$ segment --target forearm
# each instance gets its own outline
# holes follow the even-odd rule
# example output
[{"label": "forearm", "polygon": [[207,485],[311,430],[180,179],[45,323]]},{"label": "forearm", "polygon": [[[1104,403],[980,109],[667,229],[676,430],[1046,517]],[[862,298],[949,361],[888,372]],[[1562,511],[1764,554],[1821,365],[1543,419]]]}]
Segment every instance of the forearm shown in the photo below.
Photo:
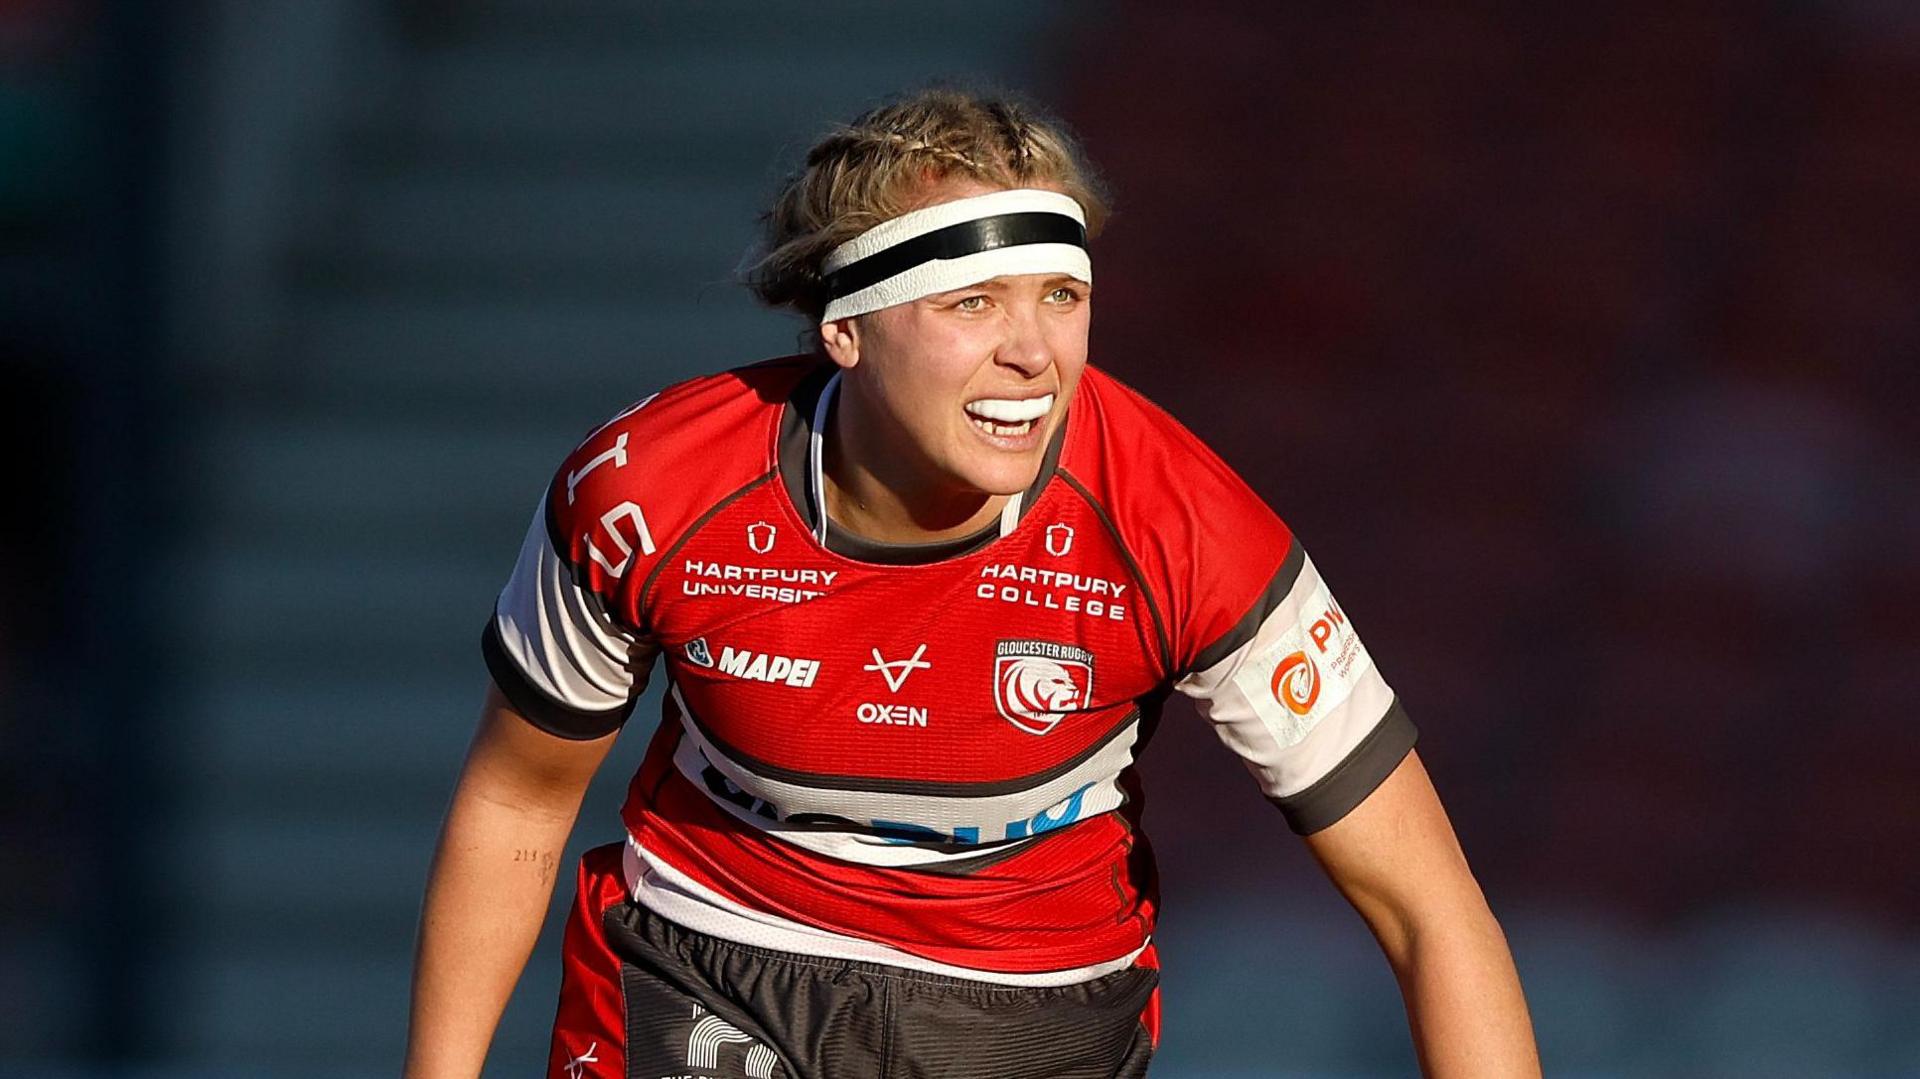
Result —
[{"label": "forearm", "polygon": [[433,861],[421,916],[405,1074],[406,1079],[470,1079],[479,1075],[498,1020],[532,949],[550,901],[561,853],[578,811],[578,797],[544,805],[502,795],[469,766],[453,799]]},{"label": "forearm", "polygon": [[1420,1064],[1427,1079],[1506,1079],[1541,1075],[1524,998],[1507,942],[1471,872],[1417,753],[1412,751],[1387,779],[1345,819],[1307,838],[1308,845],[1374,933],[1399,979]]},{"label": "forearm", "polygon": [[1500,1079],[1540,1076],[1541,1070],[1521,985],[1505,938],[1496,920],[1482,905],[1478,911],[1463,913],[1443,923],[1405,929],[1398,940],[1381,939],[1402,990],[1415,1047],[1424,1075],[1431,1079]]}]

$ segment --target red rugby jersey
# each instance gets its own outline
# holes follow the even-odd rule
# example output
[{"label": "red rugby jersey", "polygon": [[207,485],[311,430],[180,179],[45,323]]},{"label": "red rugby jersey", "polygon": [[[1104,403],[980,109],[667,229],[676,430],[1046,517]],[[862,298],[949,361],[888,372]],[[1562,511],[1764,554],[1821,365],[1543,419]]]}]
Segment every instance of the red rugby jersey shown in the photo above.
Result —
[{"label": "red rugby jersey", "polygon": [[1102,372],[1088,368],[1037,480],[987,533],[953,543],[901,548],[819,529],[810,434],[830,365],[798,356],[683,382],[625,411],[588,437],[557,472],[483,640],[490,671],[507,698],[532,722],[561,737],[598,737],[621,725],[658,658],[669,677],[665,713],[623,807],[634,896],[670,917],[743,942],[950,969],[1002,980],[1090,975],[1134,956],[1153,931],[1153,861],[1136,830],[1139,802],[1132,766],[1172,688],[1188,693],[1298,832],[1330,825],[1372,791],[1413,745],[1414,731],[1345,616],[1286,527],[1231,470],[1171,417]]}]

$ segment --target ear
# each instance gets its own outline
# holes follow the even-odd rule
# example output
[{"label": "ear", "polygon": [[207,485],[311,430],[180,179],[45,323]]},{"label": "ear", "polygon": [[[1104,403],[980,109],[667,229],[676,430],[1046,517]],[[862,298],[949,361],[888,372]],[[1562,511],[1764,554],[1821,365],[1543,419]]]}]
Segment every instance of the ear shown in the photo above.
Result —
[{"label": "ear", "polygon": [[819,327],[820,338],[823,348],[831,360],[842,369],[851,369],[857,365],[859,358],[859,335],[855,316],[822,322]]}]

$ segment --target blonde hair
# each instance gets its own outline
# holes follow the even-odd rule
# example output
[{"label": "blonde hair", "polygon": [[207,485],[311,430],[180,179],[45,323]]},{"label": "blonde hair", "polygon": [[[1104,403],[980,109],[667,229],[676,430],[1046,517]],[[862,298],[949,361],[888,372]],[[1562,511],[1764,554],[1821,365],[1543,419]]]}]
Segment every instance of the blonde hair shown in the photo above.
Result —
[{"label": "blonde hair", "polygon": [[1089,238],[1098,233],[1109,212],[1106,192],[1063,123],[1007,96],[984,96],[953,88],[934,88],[885,104],[830,132],[811,148],[801,169],[788,177],[771,208],[763,216],[763,247],[743,274],[747,285],[767,306],[795,310],[817,324],[828,302],[821,266],[829,251],[870,228],[914,208],[914,198],[929,185],[960,176],[1005,189],[1048,185],[1077,200],[1085,213]]}]

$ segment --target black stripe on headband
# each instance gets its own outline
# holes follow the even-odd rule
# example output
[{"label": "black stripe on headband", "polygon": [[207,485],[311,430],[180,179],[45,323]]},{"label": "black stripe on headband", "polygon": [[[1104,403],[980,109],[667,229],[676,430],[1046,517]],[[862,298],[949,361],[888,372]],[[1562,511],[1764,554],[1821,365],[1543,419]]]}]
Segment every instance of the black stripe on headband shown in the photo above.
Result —
[{"label": "black stripe on headband", "polygon": [[824,276],[829,300],[838,300],[931,260],[956,258],[1005,247],[1036,244],[1066,244],[1086,248],[1085,226],[1068,215],[1045,211],[1030,211],[984,217],[941,228],[881,250]]}]

